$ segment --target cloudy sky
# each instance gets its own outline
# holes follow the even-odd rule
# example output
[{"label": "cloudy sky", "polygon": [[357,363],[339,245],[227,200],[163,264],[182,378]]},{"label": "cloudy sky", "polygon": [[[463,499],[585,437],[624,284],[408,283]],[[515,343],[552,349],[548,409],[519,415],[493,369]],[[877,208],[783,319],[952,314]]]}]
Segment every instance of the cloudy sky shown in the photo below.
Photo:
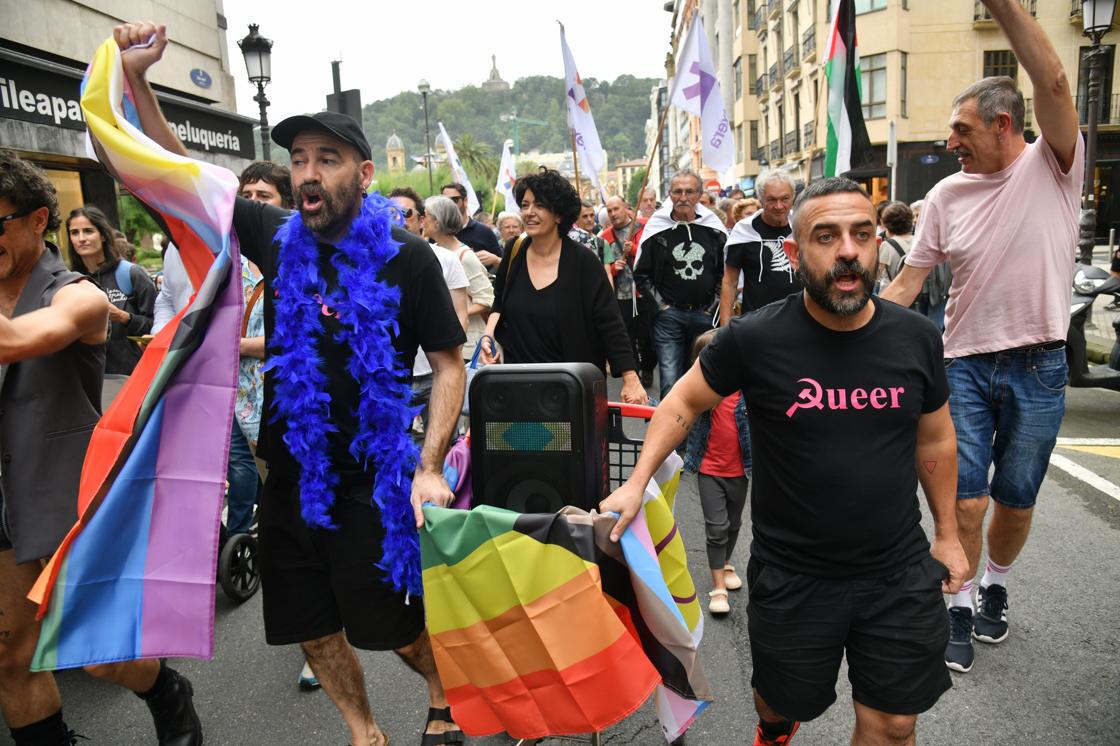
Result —
[{"label": "cloudy sky", "polygon": [[420,0],[408,2],[318,0],[297,11],[294,5],[244,0],[225,0],[229,45],[240,113],[256,117],[257,107],[235,42],[246,35],[248,23],[259,23],[261,35],[273,40],[272,82],[265,91],[270,101],[269,120],[275,122],[291,114],[325,109],[325,95],[332,90],[331,59],[341,59],[342,89],[359,88],[364,105],[412,89],[422,77],[435,89],[453,90],[468,84],[481,84],[489,75],[492,54],[497,55],[498,70],[507,82],[531,75],[563,75],[557,19],[565,24],[567,39],[582,76],[610,80],[624,73],[647,77],[663,77],[665,56],[669,48],[671,14],[663,11],[663,0],[567,0],[563,3]]}]

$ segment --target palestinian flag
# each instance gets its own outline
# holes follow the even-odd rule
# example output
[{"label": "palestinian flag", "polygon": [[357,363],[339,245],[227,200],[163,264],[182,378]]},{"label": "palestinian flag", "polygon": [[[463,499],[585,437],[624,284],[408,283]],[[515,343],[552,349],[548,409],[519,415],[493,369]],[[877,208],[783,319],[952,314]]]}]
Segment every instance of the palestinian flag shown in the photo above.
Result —
[{"label": "palestinian flag", "polygon": [[696,652],[702,633],[702,614],[670,505],[679,477],[680,458],[674,455],[648,487],[644,508],[616,545],[608,540],[615,518],[568,507],[555,514],[523,514],[483,505],[470,511],[424,507],[426,522],[421,538],[425,606],[435,659],[455,720],[469,736],[484,736],[504,731],[514,738],[531,739],[602,731],[633,713],[654,693],[664,736],[671,741],[678,737],[711,702],[711,693]]},{"label": "palestinian flag", "polygon": [[121,63],[121,52],[112,38],[100,45],[82,83],[81,104],[89,131],[90,149],[119,181],[165,220],[196,292],[190,304],[154,337],[125,385],[94,429],[82,469],[77,500],[79,519],[40,576],[29,597],[39,605],[40,635],[31,668],[40,671],[143,658],[173,656],[212,657],[214,638],[214,587],[219,527],[238,374],[238,345],[243,297],[238,247],[230,232],[238,179],[225,168],[168,152],[143,133]]},{"label": "palestinian flag", "polygon": [[871,156],[871,146],[862,111],[860,69],[856,33],[856,17],[854,0],[833,0],[832,24],[825,59],[825,68],[828,85],[827,111],[828,115],[825,163],[823,173],[825,177],[838,176],[850,171],[855,166],[864,165]]}]

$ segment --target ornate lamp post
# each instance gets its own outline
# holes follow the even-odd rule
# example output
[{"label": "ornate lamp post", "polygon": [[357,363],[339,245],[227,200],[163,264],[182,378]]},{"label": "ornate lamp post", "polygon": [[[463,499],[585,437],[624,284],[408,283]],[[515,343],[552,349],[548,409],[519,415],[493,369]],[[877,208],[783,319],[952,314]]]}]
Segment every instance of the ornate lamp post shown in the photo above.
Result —
[{"label": "ornate lamp post", "polygon": [[434,194],[434,185],[432,165],[431,161],[432,157],[432,149],[431,142],[427,99],[431,89],[430,85],[426,79],[421,79],[418,84],[418,90],[422,96],[423,104],[427,152],[425,158],[429,179],[429,187],[430,193]]},{"label": "ornate lamp post", "polygon": [[1094,250],[1097,219],[1095,183],[1095,176],[1097,149],[1097,127],[1099,118],[1100,98],[1101,61],[1104,51],[1100,45],[1101,37],[1112,28],[1116,0],[1084,0],[1082,7],[1083,34],[1091,40],[1092,46],[1086,54],[1089,62],[1089,76],[1087,96],[1087,129],[1085,182],[1083,192],[1083,202],[1079,226],[1079,261],[1083,264],[1091,264]]},{"label": "ornate lamp post", "polygon": [[273,42],[258,33],[259,24],[249,24],[249,34],[237,43],[243,54],[250,82],[257,85],[257,94],[253,100],[259,103],[260,111],[260,133],[263,159],[270,160],[271,153],[269,129],[266,112],[269,102],[265,96],[264,88],[271,78],[271,50]]}]

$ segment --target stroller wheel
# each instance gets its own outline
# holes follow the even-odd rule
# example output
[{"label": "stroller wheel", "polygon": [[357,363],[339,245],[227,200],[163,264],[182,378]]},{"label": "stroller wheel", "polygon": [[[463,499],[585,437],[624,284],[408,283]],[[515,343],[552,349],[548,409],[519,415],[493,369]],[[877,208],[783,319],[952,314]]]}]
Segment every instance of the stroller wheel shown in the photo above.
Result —
[{"label": "stroller wheel", "polygon": [[250,534],[237,534],[230,537],[225,543],[220,554],[217,577],[226,595],[232,600],[242,604],[256,593],[260,585],[260,577],[257,562],[258,547],[256,537]]}]

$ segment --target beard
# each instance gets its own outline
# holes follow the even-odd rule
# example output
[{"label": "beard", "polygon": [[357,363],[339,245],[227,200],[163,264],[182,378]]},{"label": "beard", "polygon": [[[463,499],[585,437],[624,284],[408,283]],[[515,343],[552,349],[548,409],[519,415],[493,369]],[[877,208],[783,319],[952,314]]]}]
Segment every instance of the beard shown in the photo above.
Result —
[{"label": "beard", "polygon": [[[827,271],[819,275],[813,274],[806,265],[804,255],[800,254],[800,269],[798,273],[809,296],[815,303],[830,313],[842,317],[849,317],[858,313],[865,307],[871,297],[874,286],[874,277],[872,271],[865,269],[858,260],[838,261]],[[835,280],[842,275],[854,275],[859,278],[860,284],[854,291],[837,291],[833,295]]]},{"label": "beard", "polygon": [[[319,182],[305,182],[299,186],[296,196],[298,209],[304,225],[314,233],[330,235],[339,231],[350,219],[352,211],[361,198],[363,192],[359,176],[355,175],[354,179],[349,184],[345,184],[333,193],[324,188]],[[309,212],[305,207],[305,197],[318,198],[319,208]]]}]

